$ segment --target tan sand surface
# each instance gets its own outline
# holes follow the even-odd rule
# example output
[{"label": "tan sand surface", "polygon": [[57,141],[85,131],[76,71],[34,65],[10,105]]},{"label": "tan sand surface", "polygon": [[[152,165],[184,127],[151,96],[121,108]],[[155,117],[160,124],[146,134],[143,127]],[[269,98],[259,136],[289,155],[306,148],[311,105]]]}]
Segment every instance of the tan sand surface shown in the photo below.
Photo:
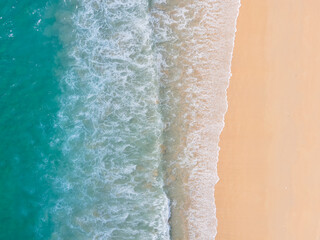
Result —
[{"label": "tan sand surface", "polygon": [[226,117],[226,125],[221,137],[218,170],[220,181],[216,186],[215,194],[217,207],[218,227],[217,240],[320,240],[320,33],[320,1],[314,0],[242,0],[238,22],[232,69],[233,74],[228,91],[229,108]]}]

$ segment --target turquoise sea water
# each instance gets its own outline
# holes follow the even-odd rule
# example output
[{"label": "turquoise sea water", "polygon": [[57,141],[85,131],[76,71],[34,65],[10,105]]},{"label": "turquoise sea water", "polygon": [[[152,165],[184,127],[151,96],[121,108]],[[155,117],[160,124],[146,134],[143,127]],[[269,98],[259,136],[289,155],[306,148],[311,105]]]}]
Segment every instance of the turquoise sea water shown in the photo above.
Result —
[{"label": "turquoise sea water", "polygon": [[1,4],[1,89],[1,136],[1,198],[0,203],[1,239],[168,239],[168,200],[164,192],[160,168],[161,118],[156,102],[158,97],[158,81],[155,57],[153,52],[148,12],[149,2],[140,1],[128,3],[108,2],[99,4],[95,1],[62,2],[56,1],[9,1]]},{"label": "turquoise sea water", "polygon": [[98,239],[127,240],[202,239],[214,237],[216,225],[214,201],[212,191],[217,178],[216,167],[219,135],[223,126],[223,116],[226,109],[225,90],[228,82],[238,0],[222,1],[177,1],[153,0],[6,0],[0,2],[0,239],[27,240],[31,239],[76,240]]},{"label": "turquoise sea water", "polygon": [[[54,198],[54,192],[50,189],[51,184],[46,175],[56,167],[56,160],[60,158],[60,149],[51,146],[51,142],[57,132],[53,125],[59,109],[58,97],[62,94],[55,73],[58,62],[56,56],[61,47],[57,37],[45,34],[47,27],[53,25],[55,21],[53,13],[56,2],[52,1],[10,0],[0,2],[0,223],[0,239],[36,239],[37,231],[47,238],[52,230],[52,225],[50,220],[40,224],[44,209]],[[41,225],[41,229],[35,226]]]}]

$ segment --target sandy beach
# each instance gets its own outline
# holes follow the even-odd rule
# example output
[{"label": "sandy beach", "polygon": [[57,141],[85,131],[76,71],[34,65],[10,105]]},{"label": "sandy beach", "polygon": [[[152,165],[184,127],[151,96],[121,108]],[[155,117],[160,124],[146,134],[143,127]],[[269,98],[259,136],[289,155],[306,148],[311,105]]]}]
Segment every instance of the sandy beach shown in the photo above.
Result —
[{"label": "sandy beach", "polygon": [[238,21],[232,69],[232,76],[228,93],[229,108],[225,120],[226,124],[221,136],[218,170],[220,181],[216,186],[215,195],[217,208],[218,228],[217,240],[320,240],[320,109],[318,105],[320,101],[320,36],[319,32],[320,16],[319,12],[320,2],[313,0],[243,0]]}]

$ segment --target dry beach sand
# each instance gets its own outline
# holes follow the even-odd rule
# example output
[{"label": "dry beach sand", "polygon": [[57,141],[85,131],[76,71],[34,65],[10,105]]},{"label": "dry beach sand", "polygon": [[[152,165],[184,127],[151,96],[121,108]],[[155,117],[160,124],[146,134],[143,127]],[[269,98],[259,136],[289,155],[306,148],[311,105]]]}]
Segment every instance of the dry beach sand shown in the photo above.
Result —
[{"label": "dry beach sand", "polygon": [[229,108],[226,117],[226,124],[221,136],[218,170],[220,181],[216,186],[215,194],[217,207],[218,227],[217,240],[320,240],[320,46],[320,1],[312,0],[243,0],[238,20],[232,69],[233,74],[228,91]]}]

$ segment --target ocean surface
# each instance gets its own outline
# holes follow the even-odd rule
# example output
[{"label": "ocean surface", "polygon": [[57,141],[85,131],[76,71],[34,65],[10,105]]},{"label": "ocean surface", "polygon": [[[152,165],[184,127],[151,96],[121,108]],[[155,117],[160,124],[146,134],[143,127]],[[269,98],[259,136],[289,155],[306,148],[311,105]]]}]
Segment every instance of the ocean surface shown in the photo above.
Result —
[{"label": "ocean surface", "polygon": [[217,169],[219,137],[224,125],[224,115],[227,109],[226,90],[229,82],[231,62],[239,0],[129,0],[5,0],[0,3],[0,239],[13,240],[45,239],[60,240],[110,240],[214,239],[217,225],[214,200],[214,186],[218,180]]}]

